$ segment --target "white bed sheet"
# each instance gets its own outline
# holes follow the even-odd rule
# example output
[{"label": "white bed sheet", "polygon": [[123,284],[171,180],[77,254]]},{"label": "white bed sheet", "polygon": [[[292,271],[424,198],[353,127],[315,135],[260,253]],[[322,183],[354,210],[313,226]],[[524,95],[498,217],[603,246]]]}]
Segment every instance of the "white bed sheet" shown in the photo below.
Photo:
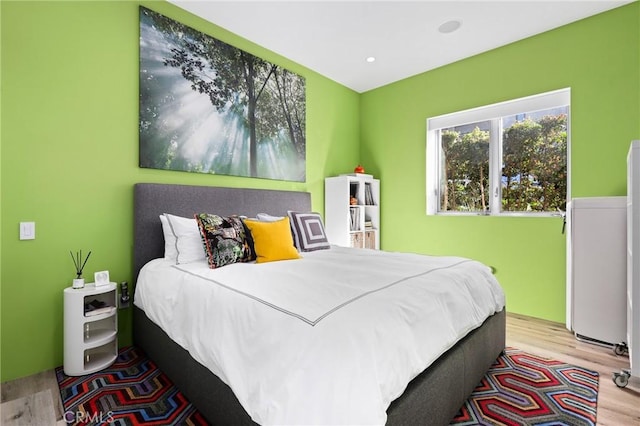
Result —
[{"label": "white bed sheet", "polygon": [[231,387],[240,402],[254,421],[262,425],[309,424],[385,424],[388,405],[401,395],[410,381],[470,331],[480,326],[486,318],[505,307],[504,293],[488,267],[476,261],[457,257],[437,257],[333,246],[330,250],[303,253],[304,259],[257,264],[235,264],[212,270],[203,262],[175,266],[161,258],[151,261],[141,271],[137,282],[134,302],[177,343]]}]

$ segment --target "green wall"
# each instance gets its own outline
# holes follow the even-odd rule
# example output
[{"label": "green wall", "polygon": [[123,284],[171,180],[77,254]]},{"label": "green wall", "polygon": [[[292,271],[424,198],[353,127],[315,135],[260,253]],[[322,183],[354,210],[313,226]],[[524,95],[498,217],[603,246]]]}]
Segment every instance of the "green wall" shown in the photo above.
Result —
[{"label": "green wall", "polygon": [[[638,2],[360,95],[303,67],[164,2],[0,2],[1,35],[0,172],[0,258],[1,382],[62,365],[62,292],[74,276],[69,250],[93,250],[85,276],[106,268],[114,281],[132,281],[132,186],[136,181],[311,191],[314,209],[323,212],[323,177],[350,171],[357,162],[382,179],[382,249],[474,257],[498,268],[497,276],[506,290],[510,311],[563,322],[565,301],[565,242],[559,218],[475,217],[437,217],[425,215],[425,131],[427,117],[565,87],[572,87],[572,196],[624,195],[626,153],[630,139],[640,138],[640,10]],[[138,168],[138,8],[141,4],[305,76],[307,84],[307,183],[299,183],[154,170]],[[120,311],[120,346],[131,344],[130,312]],[[18,222],[36,221],[36,241],[18,241]]]},{"label": "green wall", "polygon": [[363,165],[381,179],[382,248],[388,250],[405,250],[431,254],[461,255],[479,259],[497,268],[497,277],[506,290],[508,311],[561,322],[565,321],[565,235],[561,234],[562,218],[426,216],[425,173],[426,118],[566,87],[571,87],[571,197],[626,195],[626,155],[631,140],[640,138],[640,3],[631,4],[413,77],[363,94],[361,98],[361,160]]},{"label": "green wall", "polygon": [[[247,41],[165,2],[23,2],[1,1],[1,149],[1,311],[1,382],[63,365],[63,289],[71,284],[74,272],[69,250],[93,251],[85,271],[85,280],[97,270],[110,270],[111,280],[135,282],[132,273],[132,185],[137,182],[151,182],[311,191],[314,209],[323,212],[323,178],[348,171],[359,161],[359,95],[354,92],[303,67]],[[141,4],[306,77],[307,88],[307,182],[301,183],[145,169],[138,168],[138,72],[139,25],[138,8]],[[131,309],[120,312],[119,342],[122,347],[131,343]],[[36,240],[19,241],[19,221],[36,221]]]}]

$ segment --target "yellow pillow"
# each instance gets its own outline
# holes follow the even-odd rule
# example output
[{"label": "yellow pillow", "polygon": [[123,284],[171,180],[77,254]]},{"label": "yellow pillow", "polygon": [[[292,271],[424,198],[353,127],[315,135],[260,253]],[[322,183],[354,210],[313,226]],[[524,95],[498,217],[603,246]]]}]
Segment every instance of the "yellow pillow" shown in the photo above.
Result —
[{"label": "yellow pillow", "polygon": [[260,263],[283,260],[293,259],[297,259],[301,257],[294,245],[290,226],[289,217],[284,217],[283,219],[273,222],[263,222],[247,219],[243,221],[249,229],[253,239],[255,252],[257,257],[256,262]]}]

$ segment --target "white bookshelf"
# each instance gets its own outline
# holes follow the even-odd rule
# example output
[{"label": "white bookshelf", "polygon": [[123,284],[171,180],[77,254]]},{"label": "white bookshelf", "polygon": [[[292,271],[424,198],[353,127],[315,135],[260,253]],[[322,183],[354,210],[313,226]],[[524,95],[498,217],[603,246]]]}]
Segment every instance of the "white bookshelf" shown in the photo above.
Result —
[{"label": "white bookshelf", "polygon": [[[65,288],[64,293],[64,373],[70,376],[77,376],[89,374],[106,368],[114,362],[118,355],[117,334],[117,296],[116,283],[99,286],[90,283],[82,288]],[[90,304],[94,300],[103,302],[105,306],[91,311],[85,309],[85,305]]]},{"label": "white bookshelf", "polygon": [[[379,208],[380,190],[380,181],[372,176],[363,174],[351,174],[325,178],[325,227],[329,243],[347,247],[380,249],[380,212]],[[351,205],[350,198],[355,197],[356,203]]]}]

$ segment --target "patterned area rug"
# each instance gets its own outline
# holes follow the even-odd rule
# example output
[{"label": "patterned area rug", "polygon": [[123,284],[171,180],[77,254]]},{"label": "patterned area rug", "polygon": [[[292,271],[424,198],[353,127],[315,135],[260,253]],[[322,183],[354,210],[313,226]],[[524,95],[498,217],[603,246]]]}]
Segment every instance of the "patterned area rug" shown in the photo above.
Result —
[{"label": "patterned area rug", "polygon": [[110,368],[89,375],[76,377],[66,376],[61,366],[55,370],[65,411],[63,419],[69,424],[86,425],[208,425],[202,416],[162,372],[137,347],[122,348],[116,361]]},{"label": "patterned area rug", "polygon": [[[572,426],[595,425],[598,389],[598,373],[568,364],[536,356],[508,347],[504,354],[498,359],[453,421],[451,425],[565,425]],[[94,374],[78,377],[65,376],[62,367],[55,369],[65,411],[66,423],[81,425],[207,425],[206,421],[175,387],[163,373],[135,347],[121,349],[117,360],[111,367]]]},{"label": "patterned area rug", "polygon": [[504,355],[499,357],[452,422],[452,425],[557,425],[579,426],[596,424],[596,414],[599,376],[597,372],[529,354],[513,348],[507,348]]}]

